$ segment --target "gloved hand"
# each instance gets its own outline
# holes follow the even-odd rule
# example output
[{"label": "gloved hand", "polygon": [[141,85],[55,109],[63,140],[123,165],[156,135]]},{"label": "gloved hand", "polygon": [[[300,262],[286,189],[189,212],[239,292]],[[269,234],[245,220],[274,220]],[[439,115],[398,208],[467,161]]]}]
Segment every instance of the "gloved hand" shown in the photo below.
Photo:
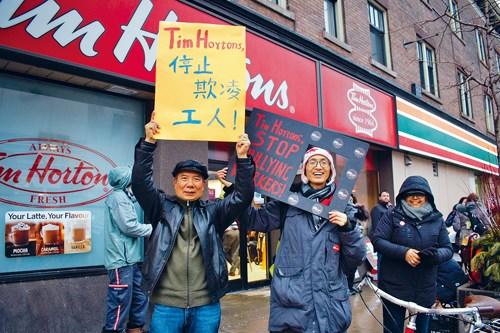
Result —
[{"label": "gloved hand", "polygon": [[420,251],[419,252],[418,254],[421,260],[421,263],[425,265],[435,265],[439,263],[438,260],[438,250],[436,247],[432,246],[424,249]]}]

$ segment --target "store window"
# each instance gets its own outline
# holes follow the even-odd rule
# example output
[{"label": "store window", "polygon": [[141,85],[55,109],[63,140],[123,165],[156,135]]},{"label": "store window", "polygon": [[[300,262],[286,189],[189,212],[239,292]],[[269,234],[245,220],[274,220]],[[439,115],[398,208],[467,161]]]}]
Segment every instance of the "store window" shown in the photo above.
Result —
[{"label": "store window", "polygon": [[462,71],[458,71],[458,82],[460,101],[461,112],[462,116],[472,120],[473,119],[472,106],[470,87],[469,82],[466,76]]},{"label": "store window", "polygon": [[391,68],[390,60],[389,43],[389,39],[387,26],[387,19],[386,12],[383,8],[378,6],[371,2],[368,2],[368,7],[370,30],[370,34],[372,53],[371,55],[373,60],[386,67]]},{"label": "store window", "polygon": [[324,11],[325,27],[325,31],[328,36],[333,37],[343,42],[345,41],[343,26],[343,19],[342,0],[324,0]]},{"label": "store window", "polygon": [[435,55],[434,49],[427,44],[421,41],[416,42],[417,48],[417,56],[419,63],[419,70],[421,85],[422,89],[429,93],[433,95],[438,96],[437,72],[436,68]]},{"label": "store window", "polygon": [[282,8],[286,9],[287,7],[287,1],[285,0],[268,0],[275,4],[281,7]]},{"label": "store window", "polygon": [[486,62],[486,54],[485,47],[484,38],[482,34],[479,30],[476,29],[476,39],[478,51],[478,56],[480,61],[484,63]]},{"label": "store window", "polygon": [[449,14],[451,18],[450,21],[450,26],[452,30],[455,34],[461,38],[463,37],[461,28],[460,23],[460,16],[458,4],[456,0],[449,0]]},{"label": "store window", "polygon": [[488,131],[492,134],[496,133],[495,132],[494,126],[494,122],[493,105],[491,97],[487,95],[484,96],[485,110],[486,126]]},{"label": "store window", "polygon": [[[267,280],[269,276],[268,263],[269,263],[268,252],[268,234],[249,230],[245,230],[245,226],[242,225],[241,218],[227,227],[223,235],[222,240],[230,281],[234,280],[243,279],[242,271],[246,272],[246,279],[248,283]],[[224,189],[224,185],[217,179],[216,172],[226,166],[226,163],[221,163],[213,160],[209,165],[208,195],[210,200],[222,199],[225,194]],[[264,198],[259,193],[255,193],[252,205],[259,208],[264,202]],[[240,241],[240,237],[245,237],[245,242]],[[241,244],[244,244],[244,248],[240,249]],[[246,266],[244,271],[242,265]],[[225,154],[223,151],[218,154]]]},{"label": "store window", "polygon": [[0,195],[1,230],[4,236],[0,238],[0,278],[4,273],[12,274],[43,270],[58,270],[102,266],[104,262],[104,226],[108,219],[104,202],[111,189],[107,180],[109,170],[118,165],[132,165],[134,144],[141,135],[144,122],[144,103],[137,100],[4,74],[0,74]]}]

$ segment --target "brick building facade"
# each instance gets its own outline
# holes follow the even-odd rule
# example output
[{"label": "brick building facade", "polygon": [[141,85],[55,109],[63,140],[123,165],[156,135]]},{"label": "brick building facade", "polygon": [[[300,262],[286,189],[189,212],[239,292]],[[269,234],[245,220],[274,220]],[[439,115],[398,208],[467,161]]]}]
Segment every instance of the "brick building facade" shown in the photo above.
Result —
[{"label": "brick building facade", "polygon": [[[475,26],[490,30],[481,9],[482,1],[462,0],[457,2],[462,24],[462,36],[452,31],[450,27],[449,6],[448,1],[392,1],[388,0],[372,1],[386,11],[389,30],[391,67],[373,65],[371,58],[370,30],[367,7],[368,1],[329,1],[335,3],[342,2],[342,13],[344,24],[344,40],[333,38],[325,32],[324,0],[298,1],[291,0],[283,1],[281,6],[274,1],[266,0],[240,0],[233,3],[263,15],[268,19],[324,47],[409,92],[413,83],[420,84],[416,45],[415,40],[423,40],[433,48],[437,56],[437,72],[439,88],[439,96],[423,93],[421,99],[425,102],[457,119],[465,125],[473,128],[493,139],[496,135],[486,129],[486,122],[484,100],[484,92],[480,91],[481,87],[474,89],[472,98],[473,120],[462,116],[459,102],[460,98],[458,88],[457,71],[461,68],[479,81],[483,81],[490,75],[498,77],[497,64],[497,56],[500,47],[497,34],[493,32],[487,37],[489,45],[487,62],[479,60]],[[498,6],[492,2],[498,12]]]}]

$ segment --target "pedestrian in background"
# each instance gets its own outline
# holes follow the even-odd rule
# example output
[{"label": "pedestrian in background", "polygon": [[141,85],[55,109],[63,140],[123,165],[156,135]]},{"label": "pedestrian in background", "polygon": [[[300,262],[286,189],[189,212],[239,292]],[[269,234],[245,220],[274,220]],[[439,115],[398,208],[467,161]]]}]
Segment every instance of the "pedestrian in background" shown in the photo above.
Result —
[{"label": "pedestrian in background", "polygon": [[[359,203],[356,196],[353,194],[351,194],[350,202],[353,206],[356,211],[354,215],[356,222],[356,226],[362,230],[361,222],[367,221],[369,217],[369,213],[363,204]],[[346,275],[349,289],[351,295],[353,295],[359,291],[354,288],[354,282],[356,270],[357,268],[345,271]]]},{"label": "pedestrian in background", "polygon": [[[381,267],[378,287],[401,300],[414,302],[425,307],[431,307],[436,299],[436,286],[438,265],[450,259],[453,253],[447,231],[441,214],[436,208],[433,195],[426,179],[419,176],[410,176],[404,181],[396,198],[396,207],[382,217],[373,234],[373,243],[376,250],[382,254]],[[384,299],[383,317],[384,333],[402,333],[404,329],[404,322],[406,309]],[[417,316],[417,332],[423,333],[428,331],[429,319],[427,315],[421,314]]]},{"label": "pedestrian in background", "polygon": [[447,217],[444,224],[448,227],[453,227],[453,231],[455,231],[455,237],[453,245],[454,252],[459,252],[462,245],[462,238],[465,239],[464,247],[467,243],[469,234],[472,232],[467,222],[469,220],[465,213],[466,213],[466,207],[467,197],[461,197],[457,203],[453,206],[452,210]]},{"label": "pedestrian in background", "polygon": [[226,257],[230,265],[229,276],[236,276],[236,270],[240,271],[240,233],[238,223],[239,222],[235,221],[224,231],[223,240],[223,246]]},{"label": "pedestrian in background", "polygon": [[390,201],[390,193],[384,190],[378,193],[378,201],[376,205],[372,208],[370,214],[371,224],[371,228],[369,234],[370,238],[372,237],[371,236],[375,230],[380,219],[387,211],[392,205]]},{"label": "pedestrian in background", "polygon": [[113,187],[113,191],[105,201],[109,217],[109,223],[105,223],[105,266],[107,270],[109,281],[106,302],[106,320],[102,333],[120,333],[124,332],[131,333],[141,333],[145,322],[148,303],[146,294],[141,290],[142,276],[138,263],[142,261],[143,255],[143,245],[142,238],[150,235],[152,231],[152,226],[143,224],[143,213],[131,190],[131,169],[127,167],[117,167],[110,171],[108,177],[109,184]]},{"label": "pedestrian in background", "polygon": [[472,230],[482,236],[487,230],[491,228],[492,221],[486,209],[479,200],[479,196],[475,193],[470,193],[467,198],[466,209],[466,214],[469,218],[471,222],[471,226]]},{"label": "pedestrian in background", "polygon": [[[370,230],[368,234],[370,240],[373,244],[372,236],[375,231],[379,221],[381,218],[392,206],[390,199],[390,195],[388,191],[382,190],[378,195],[378,202],[372,209],[370,213],[371,226]],[[377,279],[381,269],[380,263],[382,259],[382,253],[377,253]],[[373,250],[377,252],[376,249]]]}]

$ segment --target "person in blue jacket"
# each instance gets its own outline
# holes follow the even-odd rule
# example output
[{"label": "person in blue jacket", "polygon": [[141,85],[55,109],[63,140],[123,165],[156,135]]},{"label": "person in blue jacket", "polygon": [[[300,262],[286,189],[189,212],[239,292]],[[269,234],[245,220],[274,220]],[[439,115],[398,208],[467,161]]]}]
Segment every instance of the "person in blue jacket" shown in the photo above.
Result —
[{"label": "person in blue jacket", "polygon": [[[329,212],[329,220],[278,201],[270,201],[260,209],[250,208],[248,230],[267,232],[281,227],[281,238],[274,265],[274,271],[271,287],[271,298],[269,328],[270,332],[319,332],[323,333],[346,332],[351,322],[352,315],[349,300],[349,290],[345,272],[353,270],[363,261],[366,252],[360,229],[356,227],[355,209],[351,204],[347,205],[344,213],[336,211]],[[325,149],[314,147],[306,151],[303,160],[302,183],[291,189],[300,195],[328,206],[335,191],[335,168],[331,154]]]},{"label": "person in blue jacket", "polygon": [[[437,210],[431,189],[426,179],[420,176],[410,176],[404,181],[396,198],[396,206],[382,217],[373,235],[372,239],[375,250],[382,254],[381,268],[379,276],[379,287],[388,293],[404,301],[411,301],[425,307],[431,307],[436,299],[436,286],[438,265],[450,259],[453,254],[451,245],[441,213]],[[388,301],[384,300],[383,318],[384,332],[397,333],[403,333],[406,309]],[[417,332],[428,332],[429,317],[425,315],[417,315]]]},{"label": "person in blue jacket", "polygon": [[131,167],[116,167],[109,172],[108,178],[109,184],[113,187],[113,191],[108,197],[105,203],[109,216],[109,223],[105,223],[105,267],[108,273],[109,281],[106,303],[106,320],[102,333],[122,332],[133,333],[140,333],[145,323],[148,301],[146,295],[141,289],[142,279],[142,274],[138,264],[142,259],[143,253],[142,238],[150,235],[152,231],[152,226],[143,224],[143,212],[131,191]]}]

